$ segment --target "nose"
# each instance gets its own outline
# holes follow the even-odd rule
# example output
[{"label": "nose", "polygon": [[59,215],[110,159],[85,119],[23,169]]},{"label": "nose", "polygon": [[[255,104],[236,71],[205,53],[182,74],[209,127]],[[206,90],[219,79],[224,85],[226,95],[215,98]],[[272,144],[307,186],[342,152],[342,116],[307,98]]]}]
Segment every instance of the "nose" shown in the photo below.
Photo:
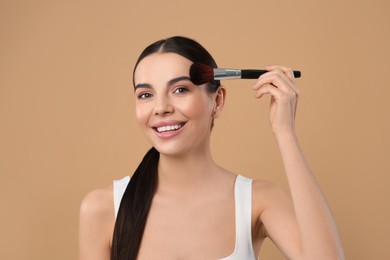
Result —
[{"label": "nose", "polygon": [[156,102],[154,110],[154,114],[162,116],[171,114],[174,110],[174,108],[169,99],[170,98],[165,97],[161,97],[157,99]]}]

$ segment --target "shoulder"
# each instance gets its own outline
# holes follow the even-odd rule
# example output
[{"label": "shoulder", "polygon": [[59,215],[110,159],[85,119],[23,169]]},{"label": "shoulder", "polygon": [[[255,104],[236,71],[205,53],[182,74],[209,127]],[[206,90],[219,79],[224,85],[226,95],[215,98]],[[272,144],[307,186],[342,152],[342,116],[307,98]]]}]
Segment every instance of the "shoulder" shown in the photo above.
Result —
[{"label": "shoulder", "polygon": [[[79,219],[80,223],[80,231],[84,230],[88,233],[92,230],[103,232],[107,232],[112,229],[115,222],[114,206],[112,185],[104,188],[95,189],[89,192],[83,199],[81,203]],[[102,233],[99,234],[102,235]]]},{"label": "shoulder", "polygon": [[272,182],[264,180],[253,180],[252,185],[252,189],[253,207],[259,215],[265,210],[270,208],[277,207],[283,207],[290,204],[291,202],[290,196],[288,194],[283,188],[276,184]]},{"label": "shoulder", "polygon": [[290,197],[286,191],[281,187],[269,181],[259,180],[253,180],[252,189],[252,208],[253,212],[252,218],[256,221],[257,225],[257,236],[263,236],[261,237],[269,236],[267,232],[275,226],[280,227],[286,223],[290,223],[288,220],[294,218],[294,211],[292,202]]},{"label": "shoulder", "polygon": [[112,235],[114,224],[115,222],[112,185],[105,188],[96,189],[88,193],[81,202],[79,221],[79,249],[80,259],[108,259],[109,255]]},{"label": "shoulder", "polygon": [[103,188],[96,189],[89,192],[83,199],[81,203],[80,212],[81,214],[99,216],[108,215],[111,211],[112,213],[114,208],[113,199],[113,185]]},{"label": "shoulder", "polygon": [[280,186],[270,181],[264,180],[253,180],[252,183],[253,196],[256,197],[261,197],[265,196],[267,197],[272,196],[270,197],[277,196],[282,196],[286,194],[285,190]]}]

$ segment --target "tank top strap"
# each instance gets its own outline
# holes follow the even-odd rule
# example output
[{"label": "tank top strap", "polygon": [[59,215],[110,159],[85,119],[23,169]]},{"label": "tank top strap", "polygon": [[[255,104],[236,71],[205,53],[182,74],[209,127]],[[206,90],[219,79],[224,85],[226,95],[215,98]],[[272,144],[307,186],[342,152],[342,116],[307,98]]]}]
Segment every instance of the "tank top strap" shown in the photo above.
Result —
[{"label": "tank top strap", "polygon": [[234,259],[255,259],[252,242],[252,179],[247,178],[241,175],[237,175],[235,187],[235,203],[236,225],[236,246],[235,250],[237,250],[234,255]]},{"label": "tank top strap", "polygon": [[126,176],[119,180],[114,180],[113,183],[113,189],[114,203],[115,215],[115,219],[116,219],[119,209],[121,201],[128,184],[130,180],[130,176]]}]

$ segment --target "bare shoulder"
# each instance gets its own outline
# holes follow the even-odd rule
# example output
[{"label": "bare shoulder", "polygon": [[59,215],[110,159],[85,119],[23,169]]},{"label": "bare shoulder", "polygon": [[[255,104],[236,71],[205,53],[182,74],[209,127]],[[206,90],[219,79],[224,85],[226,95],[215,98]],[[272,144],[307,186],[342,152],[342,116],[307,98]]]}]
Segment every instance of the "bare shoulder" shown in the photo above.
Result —
[{"label": "bare shoulder", "polygon": [[113,190],[113,186],[111,185],[106,187],[97,189],[91,191],[86,195],[82,201],[80,209],[80,214],[86,217],[99,218],[104,218],[111,217],[114,213]]},{"label": "bare shoulder", "polygon": [[291,203],[290,197],[284,189],[278,185],[272,182],[264,180],[253,180],[252,188],[253,204],[254,210],[260,215],[265,209],[276,206],[286,205]]},{"label": "bare shoulder", "polygon": [[115,221],[114,207],[112,189],[113,189],[112,185],[105,188],[96,189],[88,193],[83,199],[80,207],[79,226],[79,259],[87,259],[104,260],[109,259],[112,234]]}]

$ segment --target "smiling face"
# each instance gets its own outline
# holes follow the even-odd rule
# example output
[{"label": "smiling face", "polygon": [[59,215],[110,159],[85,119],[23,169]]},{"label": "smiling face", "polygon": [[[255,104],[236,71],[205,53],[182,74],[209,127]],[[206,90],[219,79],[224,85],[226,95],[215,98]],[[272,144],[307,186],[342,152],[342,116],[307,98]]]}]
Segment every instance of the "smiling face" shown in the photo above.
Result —
[{"label": "smiling face", "polygon": [[211,124],[215,110],[220,111],[223,106],[223,98],[224,90],[219,90],[215,93],[208,93],[206,85],[196,86],[190,81],[189,74],[189,69],[192,63],[191,61],[175,53],[156,53],[146,57],[139,62],[134,74],[136,106],[136,116],[138,123],[149,141],[161,154],[177,155],[194,151],[202,151],[209,148],[209,144]]}]

